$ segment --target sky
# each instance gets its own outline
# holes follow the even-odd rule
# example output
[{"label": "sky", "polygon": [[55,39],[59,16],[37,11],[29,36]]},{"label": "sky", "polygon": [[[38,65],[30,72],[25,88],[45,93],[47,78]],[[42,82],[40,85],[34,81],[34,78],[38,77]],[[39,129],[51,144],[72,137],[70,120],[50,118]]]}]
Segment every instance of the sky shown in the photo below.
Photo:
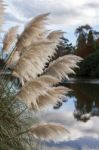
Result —
[{"label": "sky", "polygon": [[52,147],[52,150],[99,150],[99,118],[95,116],[96,117],[92,117],[85,123],[80,121],[76,121],[76,120],[73,115],[74,109],[75,111],[74,102],[72,102],[76,100],[75,97],[67,97],[67,99],[68,101],[58,109],[55,110],[50,108],[48,111],[48,108],[46,112],[46,110],[42,113],[39,114],[40,118],[45,122],[54,122],[63,124],[70,133],[69,136],[67,133],[66,137],[66,141],[63,142],[58,144],[53,143],[49,144],[48,143],[48,148],[44,149],[45,150],[50,150]]},{"label": "sky", "polygon": [[74,43],[75,43],[75,37],[74,32],[76,28],[80,25],[89,24],[97,30],[99,30],[98,23],[99,25],[99,1],[97,0],[5,0],[5,1],[7,4],[8,5],[6,11],[6,18],[8,21],[9,27],[12,23],[12,25],[20,23],[21,26],[26,23],[29,19],[34,17],[38,15],[38,14],[45,13],[49,12],[50,14],[49,20],[48,22],[51,29],[60,29],[66,32],[65,37],[69,38],[70,41]]}]

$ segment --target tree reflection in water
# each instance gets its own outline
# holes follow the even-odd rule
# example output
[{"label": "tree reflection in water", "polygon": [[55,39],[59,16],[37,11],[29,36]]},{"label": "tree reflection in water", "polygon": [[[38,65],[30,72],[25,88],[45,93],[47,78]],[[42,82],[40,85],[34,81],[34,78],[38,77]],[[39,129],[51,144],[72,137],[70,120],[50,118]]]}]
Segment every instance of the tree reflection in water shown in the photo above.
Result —
[{"label": "tree reflection in water", "polygon": [[[67,84],[69,88],[73,89],[73,90],[72,94],[71,92],[69,96],[71,97],[75,96],[76,100],[75,102],[74,100],[75,106],[74,116],[78,121],[82,121],[85,122],[89,120],[91,118],[89,117],[95,116],[99,116],[99,84],[83,83],[64,83],[64,86],[67,86]],[[57,104],[54,108],[56,109],[57,107],[57,109],[61,107],[62,106],[62,102],[61,104]]]}]

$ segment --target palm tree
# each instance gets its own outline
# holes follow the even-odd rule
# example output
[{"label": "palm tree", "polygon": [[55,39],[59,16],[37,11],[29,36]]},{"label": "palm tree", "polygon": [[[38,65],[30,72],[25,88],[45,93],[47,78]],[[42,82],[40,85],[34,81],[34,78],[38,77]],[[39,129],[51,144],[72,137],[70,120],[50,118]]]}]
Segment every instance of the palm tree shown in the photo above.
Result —
[{"label": "palm tree", "polygon": [[[60,42],[63,35],[63,31],[54,31],[49,33],[45,27],[45,23],[47,19],[49,14],[41,14],[30,21],[26,26],[17,39],[17,33],[18,27],[11,27],[4,37],[3,44],[2,52],[8,54],[8,58],[5,60],[5,64],[0,73],[1,74],[0,83],[1,81],[0,90],[0,116],[1,121],[0,130],[0,141],[1,149],[29,149],[26,145],[26,140],[29,145],[32,143],[32,148],[34,150],[35,140],[54,141],[59,141],[64,140],[69,132],[63,125],[53,123],[39,122],[34,115],[50,105],[54,106],[57,102],[61,101],[70,90],[68,88],[61,86],[55,86],[64,78],[68,78],[68,75],[74,73],[73,68],[76,68],[78,66],[76,64],[82,60],[80,57],[73,55],[68,55],[61,57],[50,63],[48,68],[44,69],[46,64],[54,56],[56,52],[57,47]],[[3,11],[2,1],[0,1],[0,8],[1,6]],[[2,12],[0,12],[0,16],[2,19]],[[9,72],[7,71],[9,67]]]},{"label": "palm tree", "polygon": [[75,31],[75,34],[78,35],[84,33],[82,34],[86,34],[86,32],[92,30],[92,27],[90,25],[86,24],[86,25],[79,26]]}]

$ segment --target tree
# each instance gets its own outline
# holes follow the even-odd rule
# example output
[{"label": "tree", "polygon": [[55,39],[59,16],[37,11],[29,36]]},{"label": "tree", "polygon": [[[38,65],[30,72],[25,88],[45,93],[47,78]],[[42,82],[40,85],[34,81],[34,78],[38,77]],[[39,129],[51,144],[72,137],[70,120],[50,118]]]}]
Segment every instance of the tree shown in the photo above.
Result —
[{"label": "tree", "polygon": [[90,30],[88,34],[87,43],[88,46],[92,46],[93,48],[94,40],[94,36],[92,30]]},{"label": "tree", "polygon": [[[9,29],[9,31],[5,34],[4,38],[2,51],[8,53],[8,57],[5,61],[5,65],[2,69],[0,73],[1,77],[0,78],[0,134],[0,149],[14,149],[19,150],[26,149],[30,149],[31,144],[31,149],[35,149],[35,140],[55,141],[59,141],[64,140],[67,134],[69,134],[68,130],[62,125],[54,123],[40,123],[34,114],[39,112],[44,108],[57,103],[57,101],[62,101],[63,97],[71,90],[67,88],[62,86],[56,86],[63,78],[68,77],[69,74],[74,73],[73,68],[77,67],[76,63],[80,62],[82,60],[80,57],[73,55],[68,55],[61,57],[50,63],[49,67],[44,70],[45,65],[56,52],[57,46],[60,42],[60,38],[64,35],[62,31],[57,31],[51,32],[46,34],[45,22],[49,14],[42,14],[31,20],[26,26],[24,30],[21,34],[18,39],[16,38],[17,32],[18,27],[13,27]],[[0,4],[2,4],[2,1],[0,1]],[[0,11],[0,17],[2,14]],[[11,70],[8,72],[8,68]],[[14,47],[11,46],[14,44]]]},{"label": "tree", "polygon": [[55,55],[53,58],[53,60],[54,60],[62,56],[69,54],[73,54],[74,52],[75,51],[73,45],[72,47],[72,43],[68,42],[70,41],[64,37],[62,37],[60,42],[56,50],[56,54]]},{"label": "tree", "polygon": [[78,36],[77,41],[77,48],[79,51],[84,49],[86,46],[86,37],[84,33],[83,32]]},{"label": "tree", "polygon": [[78,54],[80,53],[84,50],[82,49],[85,49],[86,45],[86,32],[83,30],[85,29],[84,26],[79,26],[75,31],[76,36],[79,36],[77,37],[76,48],[76,54],[80,55]]},{"label": "tree", "polygon": [[92,29],[93,28],[88,25],[84,25],[79,27],[76,29],[76,35],[78,35],[76,47],[76,54],[84,58],[95,51],[94,44],[95,46],[94,42],[95,43],[96,32]]},{"label": "tree", "polygon": [[79,69],[78,74],[79,76],[94,77],[99,77],[99,51],[98,50],[93,53],[87,56],[84,60],[80,65],[80,71]]}]

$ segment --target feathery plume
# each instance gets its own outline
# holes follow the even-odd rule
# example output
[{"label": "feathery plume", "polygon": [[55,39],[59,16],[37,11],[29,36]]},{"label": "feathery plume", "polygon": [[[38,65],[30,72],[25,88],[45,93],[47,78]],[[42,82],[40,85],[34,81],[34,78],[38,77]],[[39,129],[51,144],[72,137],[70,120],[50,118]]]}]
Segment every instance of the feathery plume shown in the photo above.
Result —
[{"label": "feathery plume", "polygon": [[24,81],[29,81],[36,77],[38,76],[36,75],[43,73],[43,70],[45,65],[49,60],[50,59],[49,56],[52,57],[54,53],[55,55],[56,49],[55,51],[56,46],[57,45],[52,42],[45,41],[37,43],[36,43],[29,47],[29,49],[23,53],[22,54],[17,64],[13,73],[13,75],[19,77],[22,83],[24,83]]},{"label": "feathery plume", "polygon": [[52,141],[56,142],[65,141],[68,137],[70,133],[69,132],[63,125],[54,123],[40,123],[42,124],[37,124],[33,126],[29,129],[29,133],[30,131],[34,137],[34,138],[46,141]]},{"label": "feathery plume", "polygon": [[50,75],[54,77],[56,77],[61,80],[65,77],[68,79],[68,75],[70,74],[74,74],[76,72],[72,71],[74,70],[72,69],[77,67],[77,65],[75,65],[83,59],[79,57],[74,55],[66,55],[62,57],[60,57],[51,63],[50,63],[49,67],[45,70],[44,74],[46,75]]},{"label": "feathery plume", "polygon": [[20,56],[19,51],[15,51],[13,55],[12,53],[12,57],[11,55],[9,59],[7,62],[7,67],[11,69],[14,69],[20,58]]},{"label": "feathery plume", "polygon": [[48,35],[47,39],[54,42],[57,46],[58,45],[62,39],[61,39],[63,36],[64,32],[60,30],[55,30],[57,31],[53,31]]},{"label": "feathery plume", "polygon": [[31,103],[32,105],[32,109],[35,111],[39,111],[43,109],[44,108],[48,107],[49,105],[53,105],[52,106],[56,104],[56,103],[61,101],[67,97],[65,96],[70,90],[71,92],[71,90],[65,87],[60,86],[58,87],[53,87],[48,89],[45,94],[43,94],[38,97],[36,101],[36,105],[35,103]]},{"label": "feathery plume", "polygon": [[4,21],[4,8],[5,4],[4,6],[3,0],[0,0],[0,29],[1,31],[1,27]]},{"label": "feathery plume", "polygon": [[48,12],[47,14],[43,14],[36,17],[29,22],[25,28],[23,32],[19,38],[19,39],[16,45],[16,50],[20,51],[25,48],[29,46],[33,43],[37,42],[41,39],[42,35],[45,31],[45,19],[46,21],[49,14]]},{"label": "feathery plume", "polygon": [[[32,40],[32,46],[31,44],[27,44],[28,45],[24,47],[25,44],[26,44],[27,43],[23,40],[26,43],[22,45],[20,41],[21,37],[24,37],[24,34],[30,29],[28,28],[33,28],[34,31],[35,27],[34,29],[35,25],[37,28],[37,32],[39,27],[40,26],[40,31],[41,29],[43,24],[44,27],[44,18],[47,19],[45,18],[49,15],[47,14],[43,14],[45,15],[41,15],[35,18],[32,22],[28,24],[23,33],[20,37],[17,43],[16,46],[16,51],[18,51],[18,47],[21,47],[17,45],[19,44],[18,43],[21,44],[21,46],[25,48],[24,49],[23,51],[22,49],[21,56],[22,56],[20,60],[22,63],[22,59],[23,57],[24,65],[26,64],[24,63],[28,64],[27,59],[28,58],[30,64],[30,59],[32,65],[30,65],[33,71],[32,70],[32,74],[33,78],[37,76],[38,75],[36,74],[41,74],[46,62],[48,62],[53,55],[55,54],[57,46],[60,42],[62,35],[63,37],[63,32],[59,30],[51,32],[48,36],[48,37],[43,39],[44,40],[39,40],[38,38],[38,40],[34,42]],[[12,62],[14,63],[14,62],[16,55],[15,53],[13,57],[12,58],[13,61],[11,61],[10,60],[10,65],[14,66],[11,63]],[[36,32],[31,33],[33,34],[33,38],[36,39],[36,35],[34,33]],[[37,64],[35,66],[35,68],[31,66],[33,66],[33,64]],[[27,42],[29,41],[29,37],[25,38],[28,39]],[[44,37],[43,33],[44,33],[43,31],[40,35],[42,34]],[[24,81],[23,76],[21,80]],[[35,24],[38,23],[38,26]],[[18,72],[15,73],[18,74]],[[29,75],[30,77],[32,76],[30,75]],[[41,37],[39,38],[42,39]],[[41,26],[40,24],[41,24],[42,24]],[[27,68],[29,68],[28,66]],[[25,80],[27,80],[26,78]],[[14,57],[14,60],[13,58]],[[24,61],[25,60],[27,61]],[[37,73],[36,72],[37,70]]]},{"label": "feathery plume", "polygon": [[47,75],[43,75],[39,77],[38,77],[32,81],[36,81],[41,82],[46,86],[47,85],[51,86],[56,84],[59,83],[59,80],[54,77]]},{"label": "feathery plume", "polygon": [[28,82],[24,85],[19,93],[18,92],[17,98],[21,100],[25,100],[28,105],[31,105],[31,101],[34,99],[35,99],[47,90],[47,88],[52,86],[53,85],[57,84],[59,81],[59,80],[51,76],[45,75],[43,75],[43,76],[35,78],[35,79],[30,82]]},{"label": "feathery plume", "polygon": [[12,43],[13,45],[16,39],[16,35],[18,28],[18,26],[14,26],[16,27],[11,27],[7,33],[5,34],[3,44],[3,51],[8,51],[11,47]]},{"label": "feathery plume", "polygon": [[[37,59],[37,58],[38,55],[39,57],[41,53],[41,56],[41,57],[39,58],[38,59],[40,59],[44,57],[44,63],[41,68],[41,71],[37,73],[40,74],[42,73],[42,69],[44,68],[45,63],[49,61],[49,57],[51,58],[56,52],[57,45],[59,44],[62,36],[63,36],[63,32],[59,30],[58,31],[54,31],[49,34],[47,38],[44,39],[40,42],[41,41],[37,42],[33,43],[33,44],[26,48],[24,48],[24,49],[21,53],[21,54],[24,58],[25,56],[29,58],[29,60],[32,58],[34,58],[35,63],[36,61],[34,55],[34,51],[36,55],[37,52],[36,58]],[[42,60],[40,61],[37,60],[38,61],[36,62],[40,62],[39,63],[38,67],[42,65],[39,65],[43,63],[43,62]],[[16,56],[16,54],[14,54],[15,56],[12,57],[13,60],[14,63],[14,61]],[[39,49],[39,50],[38,52],[36,47],[40,48]],[[46,56],[43,55],[47,55],[47,59]],[[14,57],[14,60],[13,58]],[[11,62],[10,63],[11,65]],[[36,68],[37,70],[37,67]]]},{"label": "feathery plume", "polygon": [[34,111],[38,111],[46,107],[46,106],[53,105],[57,103],[57,101],[61,101],[64,98],[65,94],[66,94],[71,90],[65,87],[60,86],[58,87],[52,87],[48,85],[45,86],[46,82],[44,85],[41,81],[41,84],[40,81],[36,81],[34,82],[30,82],[27,86],[23,87],[23,89],[17,94],[16,98],[24,102],[28,107],[33,109]]}]

